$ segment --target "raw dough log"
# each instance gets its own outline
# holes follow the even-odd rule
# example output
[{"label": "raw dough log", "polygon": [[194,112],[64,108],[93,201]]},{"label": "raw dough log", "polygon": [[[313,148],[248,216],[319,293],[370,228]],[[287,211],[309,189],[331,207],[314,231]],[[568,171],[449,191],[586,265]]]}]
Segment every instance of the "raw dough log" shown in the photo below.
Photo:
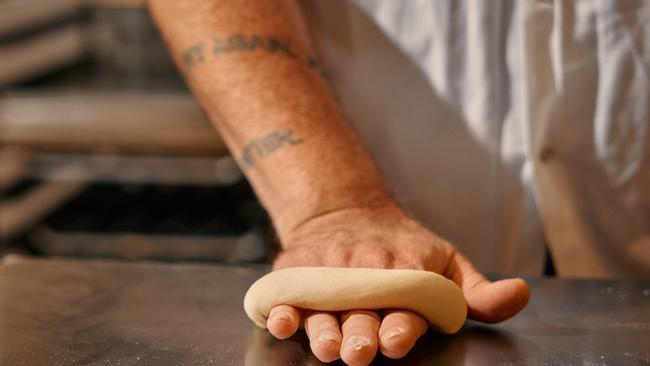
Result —
[{"label": "raw dough log", "polygon": [[453,282],[442,276],[431,272],[416,270],[352,268],[310,267],[294,267],[271,272],[256,281],[247,291],[244,301],[244,308],[248,316],[258,327],[265,328],[270,311],[274,306],[285,304],[306,309],[325,311],[341,311],[357,309],[404,309],[413,311],[425,317],[433,328],[448,334],[454,333],[462,327],[467,315],[467,309],[461,289]]}]

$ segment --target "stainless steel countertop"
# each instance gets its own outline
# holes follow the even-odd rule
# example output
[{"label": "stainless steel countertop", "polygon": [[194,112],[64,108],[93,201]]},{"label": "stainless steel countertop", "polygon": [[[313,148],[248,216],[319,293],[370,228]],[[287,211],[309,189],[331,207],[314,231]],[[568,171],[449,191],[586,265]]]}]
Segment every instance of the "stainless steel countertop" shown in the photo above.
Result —
[{"label": "stainless steel countertop", "polygon": [[[242,300],[247,287],[269,268],[264,266],[245,267],[181,264],[131,263],[50,259],[40,260],[19,258],[5,261],[0,267],[0,365],[187,365],[301,365],[320,364],[309,352],[308,343],[303,333],[284,341],[275,340],[265,331],[256,329],[243,313]],[[485,325],[469,321],[457,335],[447,336],[429,332],[405,359],[398,361],[377,357],[376,364],[406,365],[650,365],[650,281],[586,281],[543,279],[530,279],[533,295],[530,305],[514,319],[498,325]]]}]

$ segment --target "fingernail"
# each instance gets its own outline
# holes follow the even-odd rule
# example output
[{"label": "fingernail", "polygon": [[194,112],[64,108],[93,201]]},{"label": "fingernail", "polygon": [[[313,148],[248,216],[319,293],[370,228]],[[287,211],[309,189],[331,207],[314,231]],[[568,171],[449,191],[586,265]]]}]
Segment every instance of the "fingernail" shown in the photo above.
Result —
[{"label": "fingernail", "polygon": [[383,342],[386,342],[396,337],[398,337],[402,335],[406,332],[404,328],[400,327],[393,327],[382,336],[382,338],[381,338]]},{"label": "fingernail", "polygon": [[346,343],[345,349],[348,350],[353,350],[358,351],[367,346],[370,345],[370,341],[366,338],[361,336],[351,336]]},{"label": "fingernail", "polygon": [[319,334],[318,339],[319,341],[324,342],[329,341],[340,342],[340,338],[336,333],[331,331],[325,330]]},{"label": "fingernail", "polygon": [[272,321],[276,321],[281,320],[289,322],[292,321],[292,318],[290,314],[284,311],[281,311],[274,314],[271,319]]}]

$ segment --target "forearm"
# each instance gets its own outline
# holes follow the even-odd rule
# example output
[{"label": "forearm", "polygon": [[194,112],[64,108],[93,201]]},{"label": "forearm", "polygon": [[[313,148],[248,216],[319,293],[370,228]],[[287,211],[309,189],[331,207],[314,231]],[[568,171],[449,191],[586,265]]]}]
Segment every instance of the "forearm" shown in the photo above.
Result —
[{"label": "forearm", "polygon": [[345,208],[390,204],[390,200],[376,166],[349,126],[339,105],[321,74],[307,27],[298,5],[293,0],[149,0],[150,8],[171,52],[194,94],[235,156],[273,220],[281,239],[302,222],[318,215]]}]

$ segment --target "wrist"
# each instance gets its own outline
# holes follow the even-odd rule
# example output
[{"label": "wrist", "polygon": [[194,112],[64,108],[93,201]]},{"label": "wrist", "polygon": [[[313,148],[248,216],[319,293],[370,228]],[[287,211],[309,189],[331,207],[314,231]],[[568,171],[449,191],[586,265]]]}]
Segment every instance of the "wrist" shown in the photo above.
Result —
[{"label": "wrist", "polygon": [[355,225],[355,221],[364,220],[361,218],[370,216],[381,217],[404,215],[400,208],[384,189],[370,190],[365,186],[364,188],[349,188],[342,190],[331,190],[322,192],[311,199],[287,207],[287,209],[273,217],[274,224],[280,240],[284,248],[290,245],[294,238],[303,236],[304,233],[316,230],[325,230],[329,227],[340,227],[345,224]]}]

